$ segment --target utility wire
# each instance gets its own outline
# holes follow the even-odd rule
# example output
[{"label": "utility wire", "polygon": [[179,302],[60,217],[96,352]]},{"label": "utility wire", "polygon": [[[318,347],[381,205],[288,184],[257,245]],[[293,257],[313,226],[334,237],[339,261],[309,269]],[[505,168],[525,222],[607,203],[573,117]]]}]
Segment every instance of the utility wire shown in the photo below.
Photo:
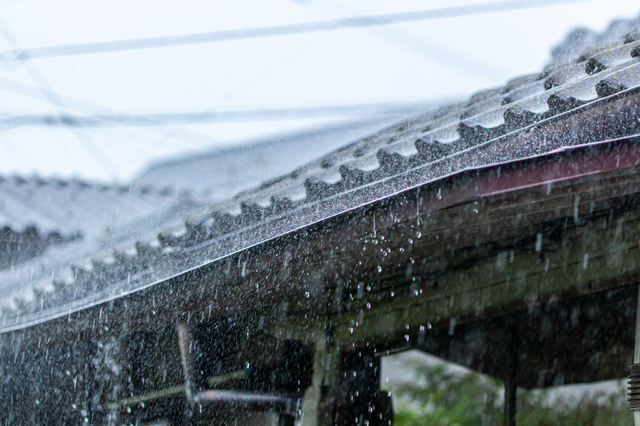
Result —
[{"label": "utility wire", "polygon": [[[305,43],[295,50],[284,56],[279,60],[257,74],[247,83],[237,90],[219,99],[218,103],[228,101],[243,93],[278,69],[304,52],[308,52],[312,46],[320,42],[322,39],[315,39],[311,42]],[[404,32],[393,30],[387,27],[387,31],[379,31],[379,33],[388,39],[409,48],[427,58],[433,59],[434,51],[428,51],[431,45]],[[453,66],[464,72],[475,74],[482,77],[488,77],[490,74],[492,81],[496,76],[504,73],[499,70],[495,70],[490,67],[480,68],[473,66],[473,60],[464,60],[468,57],[457,55],[462,57],[448,63]],[[352,10],[346,10],[335,5],[333,9],[338,9],[345,14],[349,14],[354,15],[356,12]],[[446,51],[436,59],[441,59],[443,55],[446,62],[447,58],[447,54],[456,56],[455,52]],[[309,2],[304,2],[303,6],[310,7]],[[328,12],[335,16],[335,11]],[[439,48],[436,45],[435,49],[437,53]],[[379,29],[385,27],[373,27]],[[325,7],[323,12],[327,12]],[[397,33],[398,37],[394,37]]]},{"label": "utility wire", "polygon": [[[478,76],[495,80],[496,76],[501,76],[504,72],[482,63],[478,64],[477,61],[464,55],[431,44],[404,32],[386,27],[373,27],[377,29],[383,29],[387,30],[378,32],[388,39],[409,48],[425,57],[430,58],[436,57],[439,61],[443,60],[451,66],[456,68],[461,71],[469,73]],[[317,39],[310,43],[305,43],[300,47],[282,58],[278,61],[259,73],[250,81],[234,92],[221,98],[218,103],[230,100],[238,96],[300,54],[309,50],[311,45],[316,44],[321,40]],[[335,4],[334,9],[340,9],[341,13],[354,15],[357,12],[353,10],[347,10],[336,5]],[[310,6],[306,1],[304,6]],[[329,12],[334,14],[334,11]]]},{"label": "utility wire", "polygon": [[260,38],[368,27],[465,16],[513,10],[582,2],[594,0],[506,0],[472,5],[386,14],[355,17],[315,22],[244,29],[229,30],[172,36],[89,43],[72,44],[25,49],[12,52],[0,52],[0,62],[25,61],[30,59],[102,53],[198,44],[224,41]]},{"label": "utility wire", "polygon": [[112,114],[78,115],[61,113],[57,114],[29,114],[0,117],[0,129],[30,126],[92,127],[135,126],[153,126],[175,124],[193,124],[217,122],[233,122],[320,118],[345,115],[386,116],[403,115],[422,112],[433,108],[436,103],[390,103],[339,105],[281,108],[271,108],[244,110],[230,110],[140,114]]},{"label": "utility wire", "polygon": [[[120,111],[110,110],[100,105],[74,97],[65,95],[57,92],[23,83],[9,78],[0,76],[0,89],[15,93],[24,97],[41,101],[48,102],[47,98],[43,96],[42,92],[46,92],[51,96],[55,96],[63,101],[69,110],[73,110],[79,113],[91,115],[86,111],[92,111],[101,110],[119,117],[128,115]],[[171,130],[176,134],[167,134],[166,130],[157,129],[153,126],[167,126],[165,123],[149,121],[147,126],[140,127],[140,130],[150,133],[186,142],[191,141],[193,146],[201,146],[202,142],[208,144],[221,141],[221,140],[208,135],[180,127],[175,127]],[[122,125],[119,123],[112,123],[112,125]]]},{"label": "utility wire", "polygon": [[[119,171],[103,152],[87,132],[83,129],[72,129],[72,132],[78,141],[94,160],[103,171],[111,178],[115,180],[119,176]],[[30,77],[53,108],[57,113],[58,118],[67,108],[64,102],[55,93],[46,79],[38,69],[34,63],[28,63],[25,68]],[[0,33],[13,50],[19,49],[19,42],[16,36],[12,32],[4,19],[0,15]]]},{"label": "utility wire", "polygon": [[[384,37],[388,40],[405,47],[415,52],[428,59],[436,60],[439,65],[445,65],[456,70],[472,76],[479,77],[485,80],[494,81],[498,78],[502,78],[506,77],[505,72],[491,65],[469,56],[453,50],[433,43],[396,28],[385,26],[369,27],[369,29]],[[331,2],[321,2],[344,14],[354,15],[358,15],[357,11],[349,10]],[[304,5],[313,5],[313,2],[305,2]],[[324,10],[328,10],[325,6]]]}]

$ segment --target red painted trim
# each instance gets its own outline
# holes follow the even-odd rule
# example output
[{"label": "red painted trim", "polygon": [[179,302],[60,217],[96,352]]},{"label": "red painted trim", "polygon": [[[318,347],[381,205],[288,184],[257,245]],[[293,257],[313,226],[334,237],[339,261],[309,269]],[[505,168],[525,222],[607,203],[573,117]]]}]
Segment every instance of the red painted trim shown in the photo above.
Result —
[{"label": "red painted trim", "polygon": [[[506,170],[496,175],[492,174],[478,182],[478,196],[484,197],[569,180],[591,175],[640,166],[640,144],[628,140],[625,144],[616,146],[611,149],[601,150],[584,153],[575,152],[585,147],[576,147],[559,152],[569,154],[557,158],[558,152],[539,158],[543,161],[528,165],[518,169]],[[604,142],[608,144],[612,142]]]}]

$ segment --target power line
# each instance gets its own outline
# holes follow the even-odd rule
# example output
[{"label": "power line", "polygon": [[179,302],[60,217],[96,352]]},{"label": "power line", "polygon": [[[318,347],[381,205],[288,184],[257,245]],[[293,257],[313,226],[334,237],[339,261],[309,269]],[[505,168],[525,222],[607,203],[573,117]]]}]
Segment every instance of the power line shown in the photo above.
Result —
[{"label": "power line", "polygon": [[[59,92],[27,84],[5,77],[0,76],[0,90],[5,90],[20,95],[24,97],[41,101],[48,102],[47,98],[43,96],[43,92],[50,93],[63,101],[69,110],[73,110],[80,113],[87,114],[87,111],[94,110],[105,110],[116,116],[126,116],[126,113],[114,110],[110,110],[100,105],[74,97],[62,94]],[[187,129],[180,127],[174,127],[174,129],[179,135],[167,135],[167,130],[158,130],[153,127],[153,122],[146,126],[142,126],[140,130],[150,133],[165,136],[185,142],[187,138],[191,141],[196,142],[195,146],[199,146],[203,143],[221,142],[220,139]],[[164,123],[156,122],[157,126],[166,126]],[[111,125],[119,125],[117,122]]]},{"label": "power line", "polygon": [[225,41],[270,37],[368,27],[465,16],[488,13],[589,1],[593,0],[507,0],[495,2],[463,6],[378,15],[363,16],[307,23],[210,32],[172,36],[89,43],[72,44],[25,49],[15,52],[0,52],[0,62],[26,61],[30,59],[113,52],[188,45]]},{"label": "power line", "polygon": [[[84,129],[71,129],[72,132],[80,144],[89,154],[103,171],[112,179],[117,179],[119,171],[90,136]],[[30,63],[25,66],[27,72],[34,83],[56,112],[59,118],[62,113],[60,112],[68,109],[62,99],[57,96],[44,76],[34,63]],[[14,51],[19,48],[19,41],[1,16],[0,17],[0,33],[5,40]]]},{"label": "power line", "polygon": [[[493,81],[497,78],[504,78],[505,72],[494,67],[477,59],[461,53],[414,36],[400,29],[383,26],[370,27],[370,29],[376,29],[378,34],[383,36],[389,40],[408,48],[420,54],[425,57],[437,60],[439,64],[447,65],[461,72],[488,80]],[[347,10],[336,5],[332,6],[344,12]],[[349,14],[354,15],[354,11],[350,9]],[[331,2],[329,4],[331,8]]]},{"label": "power line", "polygon": [[0,117],[0,129],[31,126],[90,127],[134,126],[154,126],[176,124],[193,124],[217,122],[232,122],[319,118],[350,115],[387,116],[413,114],[433,108],[435,103],[376,103],[368,104],[335,105],[285,108],[272,108],[236,110],[226,110],[139,114],[110,114],[78,115],[61,113],[57,114],[29,114]]},{"label": "power line", "polygon": [[[442,61],[458,69],[458,70],[493,80],[498,76],[502,75],[503,71],[494,68],[469,57],[442,47],[433,45],[402,31],[392,29],[388,27],[373,27],[377,29],[387,29],[381,32],[385,37],[429,58],[436,56],[437,61]],[[309,50],[310,45],[317,43],[318,39],[311,43],[306,43],[300,48],[285,56],[265,70],[256,75],[251,81],[235,92],[222,98],[218,101],[227,101],[246,91],[246,90],[301,53]],[[342,12],[348,12],[344,14],[354,15],[357,11],[341,9]]]}]

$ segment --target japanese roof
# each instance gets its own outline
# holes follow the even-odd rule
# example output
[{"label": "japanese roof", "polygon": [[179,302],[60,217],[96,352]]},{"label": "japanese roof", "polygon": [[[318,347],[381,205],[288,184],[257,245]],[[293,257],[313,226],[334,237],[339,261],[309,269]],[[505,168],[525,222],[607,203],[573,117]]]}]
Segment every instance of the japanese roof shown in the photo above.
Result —
[{"label": "japanese roof", "polygon": [[[435,182],[464,171],[538,156],[570,147],[639,133],[640,114],[635,95],[640,85],[640,23],[636,20],[614,22],[607,31],[597,34],[582,30],[575,31],[553,53],[553,62],[540,73],[515,78],[501,87],[477,93],[466,101],[445,106],[390,126],[320,157],[289,173],[237,194],[228,200],[190,209],[184,215],[168,214],[161,208],[151,215],[156,221],[143,219],[144,224],[127,222],[117,238],[102,240],[86,250],[72,250],[73,243],[64,244],[22,263],[0,271],[0,329],[6,331],[25,327],[134,292],[271,239],[409,189]],[[589,111],[590,121],[570,119],[579,112]],[[625,108],[606,109],[613,99],[622,102]],[[14,226],[26,229],[24,220]],[[182,203],[166,203],[178,207]]]},{"label": "japanese roof", "polygon": [[[188,189],[193,198],[202,202],[211,203],[229,199],[239,192],[255,187],[265,181],[290,172],[305,164],[353,141],[381,130],[411,115],[409,111],[403,113],[391,111],[383,116],[343,120],[336,123],[326,124],[292,132],[242,142],[236,146],[171,159],[153,164],[134,180],[134,185],[145,186],[156,186]],[[415,114],[416,107],[411,110]]]}]

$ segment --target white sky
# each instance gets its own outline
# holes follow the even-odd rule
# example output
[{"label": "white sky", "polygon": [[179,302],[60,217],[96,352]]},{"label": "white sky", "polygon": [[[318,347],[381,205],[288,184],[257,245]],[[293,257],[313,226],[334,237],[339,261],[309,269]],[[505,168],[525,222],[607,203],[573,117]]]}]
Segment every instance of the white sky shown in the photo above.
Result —
[{"label": "white sky", "polygon": [[[578,25],[601,31],[614,17],[635,17],[640,10],[637,0],[596,0],[580,3],[376,27],[166,48],[32,60],[21,67],[0,67],[0,76],[30,85],[48,86],[59,94],[87,101],[69,112],[82,113],[117,111],[135,113],[213,110],[435,100],[469,95],[475,91],[504,83],[508,78],[540,70],[548,58],[548,50]],[[298,0],[170,1],[100,0],[0,1],[0,15],[23,48],[173,35],[326,20],[346,16],[389,13],[481,3],[476,0]],[[305,126],[323,120],[290,120],[282,121],[244,122],[149,128],[107,128],[73,131],[56,127],[28,127],[0,130],[0,175],[80,176],[87,179],[128,181],[153,159],[231,143],[251,137]],[[30,99],[3,89],[0,83],[0,115],[53,113],[57,111],[43,99]],[[459,58],[455,67],[434,52],[444,52]],[[11,48],[0,36],[0,51]],[[114,165],[109,175],[106,164]],[[98,148],[103,154],[90,153]],[[473,70],[483,68],[481,75]]]}]

